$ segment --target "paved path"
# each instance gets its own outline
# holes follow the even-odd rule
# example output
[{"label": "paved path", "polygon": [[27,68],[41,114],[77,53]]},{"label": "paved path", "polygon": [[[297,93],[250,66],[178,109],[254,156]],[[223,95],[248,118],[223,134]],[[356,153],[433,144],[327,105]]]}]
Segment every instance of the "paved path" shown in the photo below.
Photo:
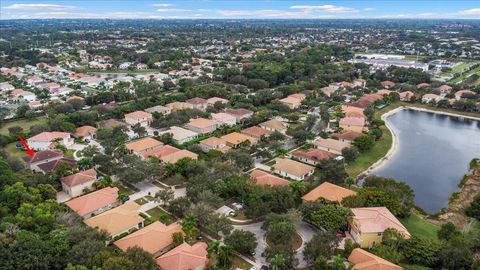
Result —
[{"label": "paved path", "polygon": [[297,230],[298,234],[301,236],[302,240],[302,246],[297,250],[296,259],[297,257],[299,263],[298,268],[303,268],[308,266],[306,262],[303,258],[303,252],[305,248],[307,242],[309,242],[317,233],[318,232],[316,228],[309,224],[304,222],[302,222]]},{"label": "paved path", "polygon": [[[156,193],[162,189],[162,188],[159,187],[149,182],[143,181],[138,183],[134,184],[135,187],[139,189],[139,191],[129,196],[130,197],[129,201],[134,201],[148,195],[154,197]],[[140,207],[140,211],[145,212],[160,205],[160,202],[150,201]],[[178,188],[174,190],[174,198],[177,198],[186,196],[186,188]]]}]

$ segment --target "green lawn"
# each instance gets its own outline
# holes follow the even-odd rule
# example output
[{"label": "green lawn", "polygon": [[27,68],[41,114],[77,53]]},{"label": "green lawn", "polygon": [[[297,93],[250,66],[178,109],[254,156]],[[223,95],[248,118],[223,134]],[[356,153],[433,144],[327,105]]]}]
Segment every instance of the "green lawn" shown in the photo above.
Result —
[{"label": "green lawn", "polygon": [[[381,129],[383,132],[381,139],[375,143],[373,147],[368,151],[362,154],[352,163],[347,165],[346,168],[347,173],[352,177],[357,177],[361,173],[367,169],[374,163],[378,160],[384,157],[389,150],[391,146],[392,142],[392,135],[389,130],[386,126],[382,126]],[[379,110],[377,109],[375,112],[375,118],[380,119],[382,114],[401,106],[401,103],[396,103],[388,106]]]},{"label": "green lawn", "polygon": [[128,187],[127,187],[119,182],[115,185],[118,188],[120,193],[123,193],[127,195],[131,195],[132,194],[136,192],[132,189]]},{"label": "green lawn", "polygon": [[474,69],[469,71],[469,72],[464,73],[460,76],[453,79],[448,82],[452,83],[458,83],[464,80],[471,75],[475,74],[479,74],[480,76],[480,66],[479,66]]},{"label": "green lawn", "polygon": [[147,211],[147,212],[154,220],[158,220],[163,223],[168,225],[172,223],[176,220],[175,217],[172,216],[161,209],[157,207],[156,208],[152,208],[152,209]]},{"label": "green lawn", "polygon": [[26,156],[26,151],[21,149],[17,149],[16,146],[15,148],[16,142],[14,142],[9,144],[4,148],[4,149],[8,155],[13,157],[17,157],[21,159],[25,156]]},{"label": "green lawn", "polygon": [[14,121],[2,123],[0,123],[0,134],[3,135],[7,135],[9,134],[8,129],[9,127],[18,126],[22,127],[24,131],[28,131],[31,126],[34,125],[39,124],[43,124],[47,122],[47,119],[44,117],[36,117],[38,118],[28,119],[22,119]]},{"label": "green lawn", "polygon": [[409,217],[401,220],[402,224],[404,225],[413,236],[419,236],[428,238],[434,240],[438,240],[437,235],[438,230],[439,231],[440,227],[429,222],[424,219],[416,214],[412,213]]},{"label": "green lawn", "polygon": [[234,270],[238,268],[241,269],[249,270],[253,265],[252,265],[240,257],[236,255],[235,254],[232,258],[232,265],[230,269],[232,269]]},{"label": "green lawn", "polygon": [[135,200],[136,203],[140,205],[143,205],[149,202],[147,199],[143,198],[138,198],[140,199]]}]

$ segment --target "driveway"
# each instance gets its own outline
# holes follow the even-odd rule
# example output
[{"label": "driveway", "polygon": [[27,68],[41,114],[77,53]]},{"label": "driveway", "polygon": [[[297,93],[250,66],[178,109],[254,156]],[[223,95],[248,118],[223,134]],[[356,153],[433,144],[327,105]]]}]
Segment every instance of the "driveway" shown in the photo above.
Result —
[{"label": "driveway", "polygon": [[[154,197],[156,193],[162,189],[163,189],[151,183],[146,181],[141,181],[143,182],[135,183],[134,186],[139,189],[139,191],[129,196],[131,201],[144,197],[148,195]],[[186,196],[186,188],[176,188],[174,191],[174,198],[177,198]]]},{"label": "driveway", "polygon": [[[249,231],[255,234],[257,239],[258,243],[256,250],[255,259],[255,266],[259,269],[263,265],[268,265],[266,258],[261,255],[265,250],[267,246],[265,239],[265,232],[262,228],[263,222],[258,223],[251,224],[245,225],[233,225],[234,229],[241,230]],[[297,232],[302,239],[302,245],[297,251],[296,257],[299,263],[297,268],[304,268],[308,266],[306,262],[303,258],[303,250],[305,249],[306,243],[310,241],[317,233],[317,229],[307,223],[303,222],[297,227]]]}]

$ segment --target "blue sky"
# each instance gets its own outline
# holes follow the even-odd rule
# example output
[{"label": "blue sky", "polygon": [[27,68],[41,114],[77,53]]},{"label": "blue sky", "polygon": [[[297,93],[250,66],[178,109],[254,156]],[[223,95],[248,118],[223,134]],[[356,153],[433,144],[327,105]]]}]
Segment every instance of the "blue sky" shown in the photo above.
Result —
[{"label": "blue sky", "polygon": [[62,0],[53,1],[31,0],[0,0],[0,19],[70,18],[100,18],[123,19],[163,19],[182,18],[186,19],[203,18],[243,18],[252,19],[257,18],[272,19],[315,18],[319,19],[340,18],[421,18],[434,19],[445,18],[468,19],[480,19],[480,1],[459,0],[453,1],[412,0],[408,1],[381,0],[359,1],[355,0],[345,1],[328,1],[324,0],[310,1],[286,0],[252,1],[202,0],[190,1],[186,0],[158,1],[139,0],[135,1],[93,0],[80,0],[76,1]]}]

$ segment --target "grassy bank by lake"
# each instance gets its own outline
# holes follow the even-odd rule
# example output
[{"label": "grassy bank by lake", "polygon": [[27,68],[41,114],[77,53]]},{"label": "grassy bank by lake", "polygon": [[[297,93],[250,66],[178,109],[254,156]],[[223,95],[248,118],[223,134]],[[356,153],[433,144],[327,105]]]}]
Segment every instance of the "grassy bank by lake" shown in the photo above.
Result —
[{"label": "grassy bank by lake", "polygon": [[45,124],[48,120],[44,117],[36,117],[38,118],[26,119],[20,119],[12,121],[0,123],[0,134],[3,135],[8,135],[9,133],[8,128],[15,126],[19,126],[22,127],[24,131],[28,131],[31,126],[39,124]]},{"label": "grassy bank by lake", "polygon": [[437,233],[440,229],[440,227],[436,225],[429,222],[420,216],[414,213],[412,213],[409,217],[401,220],[401,222],[407,229],[411,235],[415,236],[424,237],[433,240],[438,240]]}]

